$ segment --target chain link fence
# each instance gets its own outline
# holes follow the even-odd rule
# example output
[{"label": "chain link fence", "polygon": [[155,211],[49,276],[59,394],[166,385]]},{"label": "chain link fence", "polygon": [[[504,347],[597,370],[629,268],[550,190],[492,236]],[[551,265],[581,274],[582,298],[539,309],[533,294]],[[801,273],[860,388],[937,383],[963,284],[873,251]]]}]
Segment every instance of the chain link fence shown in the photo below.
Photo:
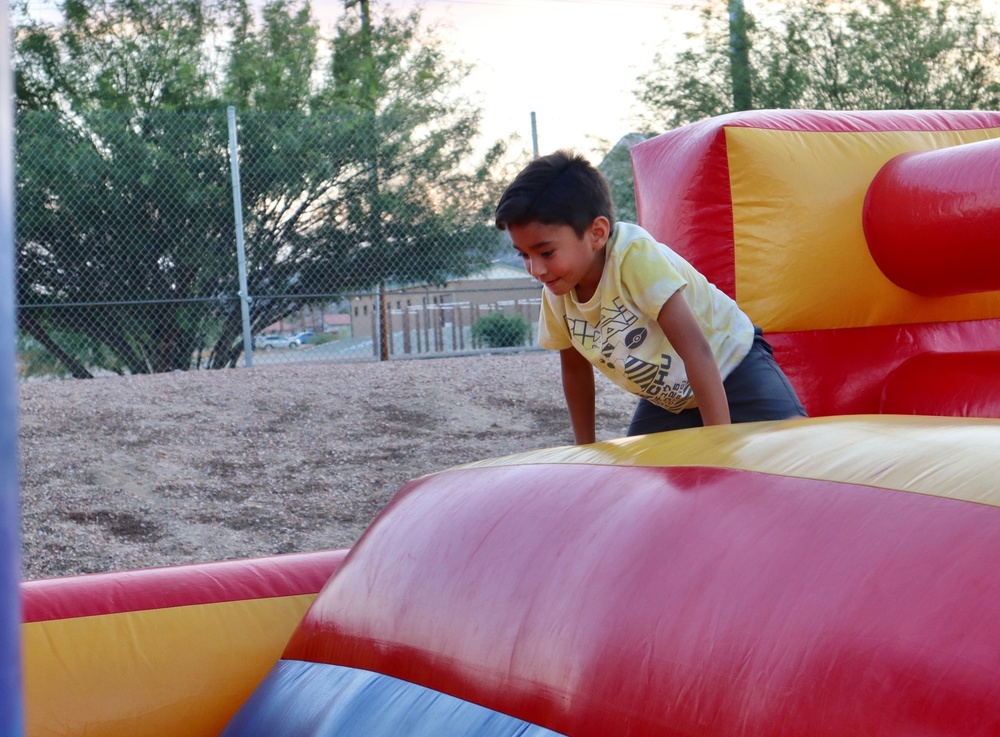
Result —
[{"label": "chain link fence", "polygon": [[232,110],[200,113],[89,114],[21,113],[17,120],[17,291],[21,377],[135,374],[309,360],[372,360],[421,355],[437,355],[533,344],[540,292],[488,220],[497,190],[483,175],[442,168],[408,139],[394,139],[392,121],[383,116],[369,125],[356,116],[236,113]]}]

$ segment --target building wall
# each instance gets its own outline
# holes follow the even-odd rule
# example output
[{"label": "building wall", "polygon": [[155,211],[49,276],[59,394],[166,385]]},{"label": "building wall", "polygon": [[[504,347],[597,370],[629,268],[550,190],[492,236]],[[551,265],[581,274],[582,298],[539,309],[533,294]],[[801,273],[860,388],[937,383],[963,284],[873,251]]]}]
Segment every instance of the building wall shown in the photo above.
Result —
[{"label": "building wall", "polygon": [[[391,352],[396,354],[442,352],[472,349],[478,347],[471,344],[470,328],[480,316],[496,310],[509,314],[519,314],[532,324],[531,343],[536,339],[541,292],[539,284],[525,274],[524,276],[457,280],[440,287],[427,287],[386,290],[385,297],[391,336]],[[377,331],[377,295],[360,295],[350,301],[351,328],[353,337],[373,337]]]}]

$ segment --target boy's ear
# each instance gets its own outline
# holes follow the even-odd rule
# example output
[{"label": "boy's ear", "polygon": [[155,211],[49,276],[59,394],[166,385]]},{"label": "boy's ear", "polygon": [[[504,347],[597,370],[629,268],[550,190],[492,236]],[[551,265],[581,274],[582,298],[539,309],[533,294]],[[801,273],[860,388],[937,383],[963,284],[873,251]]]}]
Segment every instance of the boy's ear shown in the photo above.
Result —
[{"label": "boy's ear", "polygon": [[604,216],[597,216],[591,224],[590,231],[593,238],[594,250],[598,250],[604,247],[609,239],[611,227],[609,219]]}]

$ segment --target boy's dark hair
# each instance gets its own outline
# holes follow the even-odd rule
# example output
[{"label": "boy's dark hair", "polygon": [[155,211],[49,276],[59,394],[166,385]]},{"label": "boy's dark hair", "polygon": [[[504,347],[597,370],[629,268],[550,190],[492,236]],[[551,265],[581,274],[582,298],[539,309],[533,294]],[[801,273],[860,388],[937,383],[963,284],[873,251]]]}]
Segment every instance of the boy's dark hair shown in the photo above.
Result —
[{"label": "boy's dark hair", "polygon": [[509,184],[501,197],[495,213],[496,228],[506,230],[508,226],[536,222],[548,225],[570,225],[580,238],[596,217],[603,216],[614,226],[614,212],[609,184],[604,176],[581,155],[563,150],[532,160]]}]

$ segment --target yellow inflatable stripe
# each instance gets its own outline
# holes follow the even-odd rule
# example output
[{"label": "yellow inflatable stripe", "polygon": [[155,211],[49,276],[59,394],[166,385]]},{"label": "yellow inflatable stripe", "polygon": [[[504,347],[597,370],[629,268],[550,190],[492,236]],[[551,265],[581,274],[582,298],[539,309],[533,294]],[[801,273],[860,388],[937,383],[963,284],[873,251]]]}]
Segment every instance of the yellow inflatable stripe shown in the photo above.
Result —
[{"label": "yellow inflatable stripe", "polygon": [[98,735],[102,737],[215,737],[279,658],[287,642],[316,594],[229,602],[30,623],[23,625],[24,675],[27,733],[31,737]]},{"label": "yellow inflatable stripe", "polygon": [[718,426],[607,441],[586,446],[570,446],[523,453],[464,466],[471,467],[564,463],[657,467],[670,466],[708,466],[880,487],[1000,506],[1000,485],[996,484],[1000,467],[1000,420],[882,415],[855,415]]}]

